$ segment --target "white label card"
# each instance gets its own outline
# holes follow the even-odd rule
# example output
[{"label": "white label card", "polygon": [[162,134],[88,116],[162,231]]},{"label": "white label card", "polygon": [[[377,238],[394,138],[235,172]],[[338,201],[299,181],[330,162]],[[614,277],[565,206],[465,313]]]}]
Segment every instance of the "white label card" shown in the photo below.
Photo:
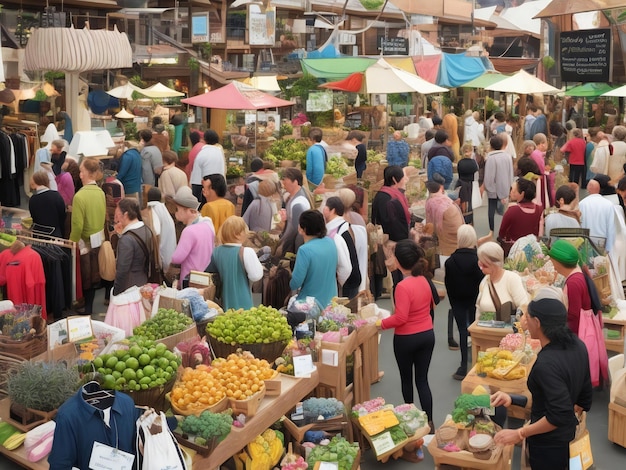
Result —
[{"label": "white label card", "polygon": [[377,436],[372,438],[371,441],[374,448],[377,456],[381,455],[393,449],[395,445],[391,437],[390,432],[385,432]]},{"label": "white label card", "polygon": [[312,373],[314,368],[312,359],[312,355],[302,355],[293,357],[294,373],[294,377],[303,377],[308,376]]},{"label": "white label card", "polygon": [[319,469],[320,470],[338,470],[338,463],[336,462],[320,462]]},{"label": "white label card", "polygon": [[102,245],[104,232],[102,231],[101,231],[94,234],[90,235],[90,242],[91,248],[97,248],[101,246]]},{"label": "white label card", "polygon": [[89,463],[89,468],[93,470],[132,470],[135,457],[134,455],[114,448],[98,442],[94,442]]},{"label": "white label card", "polygon": [[74,342],[93,337],[93,331],[91,323],[91,316],[72,316],[67,318],[68,339],[70,342]]},{"label": "white label card", "polygon": [[338,351],[332,350],[322,349],[322,363],[326,365],[337,367],[338,365],[338,361],[339,355]]}]

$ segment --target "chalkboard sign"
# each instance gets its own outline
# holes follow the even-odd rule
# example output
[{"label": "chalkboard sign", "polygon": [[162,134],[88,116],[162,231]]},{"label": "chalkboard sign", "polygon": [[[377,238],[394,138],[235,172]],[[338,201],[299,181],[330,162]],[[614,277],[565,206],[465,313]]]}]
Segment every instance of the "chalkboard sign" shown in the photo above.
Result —
[{"label": "chalkboard sign", "polygon": [[611,35],[610,28],[567,32],[561,32],[560,37],[561,67],[561,77],[564,82],[606,82],[611,81]]},{"label": "chalkboard sign", "polygon": [[379,50],[381,50],[383,55],[408,55],[408,40],[404,38],[389,38],[379,37]]}]

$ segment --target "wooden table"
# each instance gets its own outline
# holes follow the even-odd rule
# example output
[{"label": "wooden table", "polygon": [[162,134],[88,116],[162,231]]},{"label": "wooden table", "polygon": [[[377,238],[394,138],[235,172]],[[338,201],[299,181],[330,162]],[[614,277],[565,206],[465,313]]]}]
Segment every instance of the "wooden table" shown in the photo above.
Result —
[{"label": "wooden table", "polygon": [[497,456],[493,456],[488,460],[483,460],[475,458],[472,453],[467,451],[453,452],[448,452],[437,447],[437,439],[433,438],[427,447],[428,451],[433,458],[435,465],[435,469],[439,469],[441,465],[452,465],[463,469],[486,470],[511,470],[511,460],[513,452],[513,445],[505,446],[503,450]]},{"label": "wooden table", "polygon": [[[46,470],[50,468],[47,459],[47,457],[38,462],[32,462],[27,459],[27,453],[23,445],[17,449],[12,451],[5,448],[4,446],[0,445],[0,452],[8,458],[18,464],[26,468],[37,470]],[[10,414],[10,398],[6,398],[0,401],[0,419],[9,421],[6,419]]]},{"label": "wooden table", "polygon": [[498,347],[502,338],[508,334],[513,333],[512,327],[497,328],[478,326],[478,320],[477,320],[468,327],[468,332],[470,333],[472,342],[472,364],[476,363],[477,356],[480,351],[485,351],[489,348],[494,347]]},{"label": "wooden table", "polygon": [[216,469],[236,453],[240,452],[245,446],[286,413],[300,400],[316,388],[319,380],[318,374],[316,370],[309,378],[297,378],[280,374],[281,386],[281,394],[277,396],[264,398],[255,416],[247,421],[243,429],[233,427],[230,433],[214,450],[208,457],[203,457],[197,454],[193,459],[193,469]]},{"label": "wooden table", "polygon": [[[526,407],[521,407],[513,405],[506,409],[509,416],[520,419],[529,419],[532,402],[532,396],[527,387],[527,376],[519,379],[511,380],[502,380],[489,377],[482,377],[477,375],[476,370],[475,365],[468,373],[461,383],[461,392],[471,394],[478,385],[488,386],[490,393],[501,391],[512,394],[516,394],[526,396],[528,400]],[[534,356],[531,364],[526,367],[529,372],[537,356]]]},{"label": "wooden table", "polygon": [[605,329],[619,331],[620,333],[620,339],[605,339],[605,343],[607,351],[613,351],[617,353],[625,353],[624,342],[626,330],[626,320],[615,320],[603,317],[602,321]]},{"label": "wooden table", "polygon": [[353,418],[352,421],[358,431],[359,437],[359,444],[363,450],[362,438],[366,439],[379,462],[386,463],[391,457],[395,460],[402,457],[405,447],[411,452],[415,452],[417,448],[422,446],[423,442],[418,442],[431,431],[427,425],[421,428],[417,429],[414,435],[409,437],[403,441],[399,443],[389,450],[379,455],[376,454],[372,436],[369,435],[361,425],[358,418]]}]

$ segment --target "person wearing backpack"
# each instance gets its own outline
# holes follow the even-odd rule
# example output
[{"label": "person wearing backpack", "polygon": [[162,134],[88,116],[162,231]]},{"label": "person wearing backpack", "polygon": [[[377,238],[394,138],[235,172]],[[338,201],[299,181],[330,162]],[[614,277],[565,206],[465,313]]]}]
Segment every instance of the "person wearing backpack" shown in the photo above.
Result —
[{"label": "person wearing backpack", "polygon": [[336,245],[338,258],[337,271],[337,278],[338,284],[341,288],[341,295],[350,299],[354,298],[360,291],[365,289],[367,276],[367,235],[363,226],[356,226],[349,223],[343,218],[344,210],[344,205],[339,197],[334,196],[327,199],[323,211],[328,236],[334,240]]}]

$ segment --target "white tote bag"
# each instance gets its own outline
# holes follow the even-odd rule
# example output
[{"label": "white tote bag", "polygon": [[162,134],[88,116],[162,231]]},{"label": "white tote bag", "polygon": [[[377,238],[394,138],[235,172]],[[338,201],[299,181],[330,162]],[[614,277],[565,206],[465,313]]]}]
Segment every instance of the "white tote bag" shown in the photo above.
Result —
[{"label": "white tote bag", "polygon": [[483,202],[483,198],[482,198],[480,190],[479,183],[476,179],[472,183],[472,191],[471,196],[472,206],[472,210],[482,206]]},{"label": "white tote bag", "polygon": [[137,468],[143,470],[190,470],[178,444],[168,427],[165,414],[163,412],[157,413],[154,409],[149,409],[136,421],[137,433],[137,461]]}]

